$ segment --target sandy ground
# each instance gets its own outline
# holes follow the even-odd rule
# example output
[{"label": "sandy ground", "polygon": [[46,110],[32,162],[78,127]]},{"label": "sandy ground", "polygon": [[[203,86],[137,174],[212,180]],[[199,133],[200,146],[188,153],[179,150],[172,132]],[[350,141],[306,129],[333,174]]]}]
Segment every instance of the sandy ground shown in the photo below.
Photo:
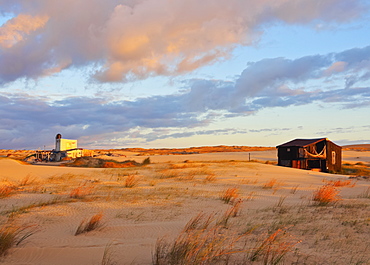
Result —
[{"label": "sandy ground", "polygon": [[[267,161],[276,161],[276,151],[179,155],[150,155],[151,164],[144,167],[121,169],[96,169],[25,165],[10,159],[0,159],[0,174],[1,186],[15,186],[12,196],[0,198],[0,218],[3,224],[11,222],[20,226],[30,226],[34,233],[19,245],[11,249],[1,261],[5,264],[80,264],[103,264],[108,256],[112,261],[104,264],[151,264],[157,240],[164,237],[171,242],[181,231],[189,220],[200,213],[212,215],[215,220],[222,218],[223,214],[234,205],[223,202],[220,198],[227,188],[234,188],[242,201],[240,210],[236,217],[232,217],[223,230],[225,234],[233,232],[239,235],[253,230],[245,239],[250,245],[243,245],[248,255],[265,236],[279,229],[284,230],[285,240],[296,243],[292,249],[284,258],[285,264],[370,264],[370,253],[368,247],[370,240],[370,182],[365,180],[351,181],[350,185],[337,188],[341,199],[337,203],[326,206],[314,206],[312,199],[313,193],[328,182],[337,180],[346,181],[349,177],[281,167],[259,162],[248,162],[250,153],[250,160]],[[103,215],[103,228],[75,236],[75,232],[80,223],[99,213]],[[343,160],[351,163],[370,162],[370,152],[343,151]],[[147,157],[127,152],[123,156],[106,158],[120,160],[134,159],[140,163]],[[126,187],[129,176],[138,182],[132,188]],[[81,193],[77,198],[71,198],[71,193],[80,187]],[[249,264],[264,264],[261,258]],[[105,250],[108,254],[103,258]]]}]

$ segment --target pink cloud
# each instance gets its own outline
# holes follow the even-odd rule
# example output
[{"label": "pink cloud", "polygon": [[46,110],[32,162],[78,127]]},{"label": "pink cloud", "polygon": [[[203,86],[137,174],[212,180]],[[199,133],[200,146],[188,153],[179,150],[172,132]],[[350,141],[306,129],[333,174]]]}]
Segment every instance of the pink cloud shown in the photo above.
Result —
[{"label": "pink cloud", "polygon": [[23,77],[34,78],[55,73],[71,67],[83,67],[89,64],[95,66],[93,77],[102,82],[118,82],[134,79],[143,79],[153,75],[176,75],[185,73],[228,57],[237,45],[250,45],[258,40],[266,24],[277,22],[292,24],[308,24],[318,21],[344,21],[360,16],[364,10],[361,0],[348,1],[344,0],[264,0],[258,1],[226,0],[107,0],[103,2],[99,0],[73,0],[57,1],[41,0],[27,1],[15,0],[11,3],[0,0],[3,12],[13,12],[16,16],[3,26],[0,33],[0,45],[8,51],[0,54],[0,60],[7,64],[6,68],[0,66],[0,83],[10,82]]},{"label": "pink cloud", "polygon": [[30,33],[35,31],[40,28],[44,27],[49,18],[46,16],[33,16],[24,14],[20,14],[6,22],[0,29],[0,47],[5,48],[10,48],[14,45],[21,41],[25,41],[27,37]]}]

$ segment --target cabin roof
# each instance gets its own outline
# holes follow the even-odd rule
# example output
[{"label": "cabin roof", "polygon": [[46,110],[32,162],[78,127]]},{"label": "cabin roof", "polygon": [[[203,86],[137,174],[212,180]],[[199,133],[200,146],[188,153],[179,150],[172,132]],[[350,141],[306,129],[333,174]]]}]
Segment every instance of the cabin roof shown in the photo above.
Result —
[{"label": "cabin roof", "polygon": [[310,145],[315,144],[319,142],[324,141],[324,140],[329,141],[327,138],[319,138],[315,139],[295,139],[283,144],[277,146],[277,148],[280,147],[305,147]]}]

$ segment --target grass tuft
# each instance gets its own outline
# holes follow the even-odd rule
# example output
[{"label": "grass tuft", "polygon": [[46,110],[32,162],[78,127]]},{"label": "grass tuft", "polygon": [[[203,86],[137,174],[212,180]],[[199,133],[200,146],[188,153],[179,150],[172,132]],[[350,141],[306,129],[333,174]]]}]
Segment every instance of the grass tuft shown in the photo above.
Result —
[{"label": "grass tuft", "polygon": [[194,230],[200,230],[207,229],[210,225],[214,218],[213,215],[208,215],[208,216],[203,213],[199,213],[199,214],[190,220],[186,225],[183,230],[184,233],[187,233]]},{"label": "grass tuft", "polygon": [[287,253],[293,250],[293,248],[300,242],[289,240],[289,236],[285,231],[281,229],[277,229],[274,233],[269,234],[266,238],[257,243],[256,247],[254,248],[249,257],[249,261],[255,261],[262,260],[263,264],[270,264],[272,265],[279,264]]},{"label": "grass tuft", "polygon": [[108,243],[105,248],[104,251],[101,263],[99,264],[102,265],[114,265],[119,264],[111,257],[113,256],[112,249],[112,243]]},{"label": "grass tuft", "polygon": [[295,194],[296,193],[299,186],[300,185],[296,185],[292,187],[290,191],[291,194]]},{"label": "grass tuft", "polygon": [[12,185],[4,185],[0,187],[0,198],[4,198],[8,197],[12,195],[16,192],[17,189],[18,188]]},{"label": "grass tuft", "polygon": [[233,204],[235,200],[239,197],[239,189],[237,188],[229,188],[227,189],[221,193],[220,198],[223,201],[228,204],[230,203]]},{"label": "grass tuft", "polygon": [[271,189],[277,184],[277,180],[276,179],[272,179],[268,181],[264,184],[263,184],[262,188],[265,189]]},{"label": "grass tuft", "polygon": [[4,224],[0,229],[0,256],[4,256],[7,255],[9,250],[14,247],[19,245],[22,242],[35,233],[35,231],[32,226],[19,226],[12,224]]},{"label": "grass tuft", "polygon": [[102,227],[103,226],[101,220],[103,216],[104,215],[100,213],[91,217],[89,221],[83,220],[78,227],[75,233],[75,237],[76,236],[80,234],[89,232],[97,229]]},{"label": "grass tuft", "polygon": [[23,186],[32,185],[36,180],[36,178],[32,178],[29,173],[28,175],[21,180],[19,182],[18,186],[22,187]]},{"label": "grass tuft", "polygon": [[331,185],[335,187],[344,187],[349,186],[354,187],[355,183],[354,183],[350,180],[337,180],[335,181],[331,180],[326,182],[328,183],[326,184]]},{"label": "grass tuft", "polygon": [[204,180],[204,182],[215,182],[216,180],[216,176],[213,174],[209,175],[207,175]]},{"label": "grass tuft", "polygon": [[330,185],[325,185],[321,187],[314,192],[312,200],[319,206],[325,206],[331,203],[334,203],[338,201],[339,199],[339,195],[338,197],[339,191],[334,186]]},{"label": "grass tuft", "polygon": [[239,199],[235,201],[232,207],[231,207],[227,210],[226,211],[217,222],[217,224],[226,228],[231,217],[237,217],[240,213],[241,209],[242,201],[243,200]]},{"label": "grass tuft", "polygon": [[81,186],[78,187],[74,189],[70,192],[70,198],[79,199],[85,198],[87,196],[91,194],[92,194],[93,187]]},{"label": "grass tuft", "polygon": [[127,188],[132,188],[138,185],[139,181],[139,178],[133,175],[130,175],[126,177],[124,185]]}]

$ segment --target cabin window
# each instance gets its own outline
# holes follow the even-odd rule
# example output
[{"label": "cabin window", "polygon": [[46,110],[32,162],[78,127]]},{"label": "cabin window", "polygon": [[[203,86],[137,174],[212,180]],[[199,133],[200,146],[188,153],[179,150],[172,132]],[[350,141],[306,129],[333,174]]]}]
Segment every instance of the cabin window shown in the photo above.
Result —
[{"label": "cabin window", "polygon": [[287,148],[287,152],[290,152],[290,148]]},{"label": "cabin window", "polygon": [[305,153],[303,148],[299,148],[299,158],[304,158]]},{"label": "cabin window", "polygon": [[332,164],[335,165],[336,163],[336,152],[334,151],[332,151]]}]

